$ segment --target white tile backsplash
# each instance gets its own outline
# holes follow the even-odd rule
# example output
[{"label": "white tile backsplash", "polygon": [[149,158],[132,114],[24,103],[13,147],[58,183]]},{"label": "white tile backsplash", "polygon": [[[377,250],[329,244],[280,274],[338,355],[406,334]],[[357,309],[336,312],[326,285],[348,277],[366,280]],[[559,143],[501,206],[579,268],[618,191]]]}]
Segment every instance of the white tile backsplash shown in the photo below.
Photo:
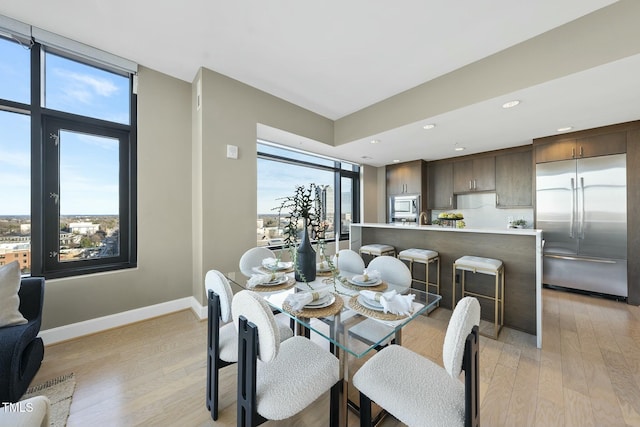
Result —
[{"label": "white tile backsplash", "polygon": [[444,212],[459,212],[463,214],[466,227],[471,228],[508,228],[509,220],[524,219],[527,223],[525,228],[533,228],[533,208],[505,209],[497,209],[495,201],[496,197],[496,193],[477,193],[479,194],[457,195],[457,209],[448,210],[446,211],[436,210],[432,211],[432,220],[437,219],[439,213]]}]

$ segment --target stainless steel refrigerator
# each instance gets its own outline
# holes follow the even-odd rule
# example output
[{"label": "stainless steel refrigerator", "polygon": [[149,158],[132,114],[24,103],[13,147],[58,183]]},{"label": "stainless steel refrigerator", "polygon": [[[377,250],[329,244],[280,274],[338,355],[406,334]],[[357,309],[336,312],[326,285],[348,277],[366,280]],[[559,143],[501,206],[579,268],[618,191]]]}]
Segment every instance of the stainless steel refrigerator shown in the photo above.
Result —
[{"label": "stainless steel refrigerator", "polygon": [[552,285],[623,297],[627,296],[626,154],[619,154],[589,158],[536,164],[536,228],[542,229],[544,242],[543,284]]}]

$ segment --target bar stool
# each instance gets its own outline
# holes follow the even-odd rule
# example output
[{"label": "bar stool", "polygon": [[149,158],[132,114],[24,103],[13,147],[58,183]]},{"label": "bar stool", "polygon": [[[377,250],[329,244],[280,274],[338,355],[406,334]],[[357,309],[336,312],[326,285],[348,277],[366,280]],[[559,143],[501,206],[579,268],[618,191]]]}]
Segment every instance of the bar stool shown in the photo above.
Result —
[{"label": "bar stool", "polygon": [[385,244],[367,244],[369,245],[364,245],[360,247],[359,252],[360,256],[367,255],[375,258],[379,256],[386,255],[396,257],[396,252],[395,247]]},{"label": "bar stool", "polygon": [[[409,269],[410,269],[413,281],[425,284],[425,291],[429,291],[429,286],[434,286],[436,290],[436,294],[440,295],[440,260],[439,253],[435,251],[426,249],[411,248],[400,251],[398,255],[398,259],[409,262]],[[425,264],[425,280],[418,279],[414,277],[414,263]],[[429,265],[436,262],[436,283],[429,283]]]},{"label": "bar stool", "polygon": [[[496,340],[503,325],[504,315],[504,265],[501,260],[474,256],[463,256],[455,261],[453,265],[453,286],[452,309],[456,303],[455,297],[456,289],[456,270],[462,270],[460,282],[462,297],[469,295],[487,299],[494,301],[494,334],[493,336],[482,333],[481,334]],[[485,295],[465,290],[465,271],[470,271],[495,276],[495,288],[494,295]]]}]

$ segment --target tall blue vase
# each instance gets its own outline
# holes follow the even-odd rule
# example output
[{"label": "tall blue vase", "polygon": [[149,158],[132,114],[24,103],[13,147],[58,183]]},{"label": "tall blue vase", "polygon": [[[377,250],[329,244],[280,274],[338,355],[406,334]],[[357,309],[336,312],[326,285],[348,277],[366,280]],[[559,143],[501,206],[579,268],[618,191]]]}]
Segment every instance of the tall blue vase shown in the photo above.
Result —
[{"label": "tall blue vase", "polygon": [[316,253],[311,244],[309,237],[307,221],[305,221],[301,242],[297,249],[296,259],[295,278],[296,282],[310,282],[316,279]]}]

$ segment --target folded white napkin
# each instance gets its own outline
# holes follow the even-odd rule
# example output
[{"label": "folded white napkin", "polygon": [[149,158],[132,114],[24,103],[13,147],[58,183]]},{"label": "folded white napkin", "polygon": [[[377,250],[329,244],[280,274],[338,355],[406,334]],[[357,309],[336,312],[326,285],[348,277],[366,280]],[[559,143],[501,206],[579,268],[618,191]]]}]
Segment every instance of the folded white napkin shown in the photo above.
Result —
[{"label": "folded white napkin", "polygon": [[299,311],[303,309],[306,305],[314,301],[316,301],[327,296],[330,291],[330,287],[326,287],[324,288],[311,291],[300,292],[288,295],[285,301],[292,307],[293,311]]},{"label": "folded white napkin", "polygon": [[258,285],[260,285],[275,281],[284,275],[283,273],[272,273],[268,274],[253,274],[247,282],[247,287],[252,288]]},{"label": "folded white napkin", "polygon": [[365,282],[372,281],[376,281],[380,279],[381,279],[381,275],[379,271],[377,270],[372,270],[364,269],[362,275],[357,275],[352,278],[356,280]]},{"label": "folded white napkin", "polygon": [[321,271],[330,269],[329,268],[329,266],[328,262],[324,261],[321,261],[321,262],[317,264],[317,270]]},{"label": "folded white napkin", "polygon": [[415,294],[403,295],[397,294],[396,290],[392,290],[384,293],[366,290],[361,290],[360,295],[371,300],[377,301],[382,305],[384,313],[390,313],[400,315],[411,315],[412,303],[415,298]]},{"label": "folded white napkin", "polygon": [[262,260],[262,266],[268,268],[273,268],[277,267],[278,263],[278,261],[277,259],[272,257],[269,257]]}]

